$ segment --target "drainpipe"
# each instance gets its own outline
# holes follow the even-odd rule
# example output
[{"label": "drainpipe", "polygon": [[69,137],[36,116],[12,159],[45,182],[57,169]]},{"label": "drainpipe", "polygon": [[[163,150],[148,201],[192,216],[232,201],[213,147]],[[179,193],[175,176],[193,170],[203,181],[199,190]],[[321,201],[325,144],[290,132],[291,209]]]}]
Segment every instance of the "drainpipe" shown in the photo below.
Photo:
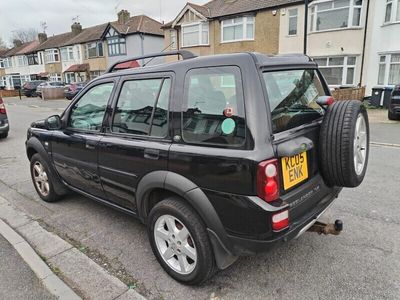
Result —
[{"label": "drainpipe", "polygon": [[[143,33],[141,33],[139,34],[141,41],[141,56],[144,56],[144,37]],[[144,65],[144,61],[142,58],[142,66]]]},{"label": "drainpipe", "polygon": [[304,47],[303,54],[307,55],[307,38],[308,20],[308,8],[309,0],[305,0],[305,10],[304,27],[304,44],[303,42]]},{"label": "drainpipe", "polygon": [[369,15],[370,0],[367,0],[367,5],[366,16],[364,34],[363,44],[362,55],[361,68],[360,77],[360,81],[359,83],[361,87],[362,85],[363,74],[364,68],[364,64],[366,47],[367,31]]}]

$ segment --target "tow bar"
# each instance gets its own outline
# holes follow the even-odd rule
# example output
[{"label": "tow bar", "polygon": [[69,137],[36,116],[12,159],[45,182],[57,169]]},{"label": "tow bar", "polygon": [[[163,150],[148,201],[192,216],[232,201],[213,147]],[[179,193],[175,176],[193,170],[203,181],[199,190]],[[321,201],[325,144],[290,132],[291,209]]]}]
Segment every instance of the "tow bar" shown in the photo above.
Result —
[{"label": "tow bar", "polygon": [[306,231],[315,232],[319,234],[323,234],[327,235],[330,234],[335,235],[339,235],[343,229],[343,222],[340,220],[336,220],[334,224],[321,222],[322,221],[317,221]]}]

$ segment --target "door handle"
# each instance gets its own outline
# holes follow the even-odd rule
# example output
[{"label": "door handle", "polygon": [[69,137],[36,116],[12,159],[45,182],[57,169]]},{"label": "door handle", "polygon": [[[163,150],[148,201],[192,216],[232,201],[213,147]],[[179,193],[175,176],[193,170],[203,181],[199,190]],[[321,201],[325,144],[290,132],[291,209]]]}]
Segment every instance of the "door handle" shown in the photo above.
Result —
[{"label": "door handle", "polygon": [[91,142],[86,142],[85,147],[87,149],[92,150],[96,149],[96,144],[90,143]]},{"label": "door handle", "polygon": [[144,158],[148,159],[157,160],[159,159],[159,150],[155,149],[145,149],[144,152]]}]

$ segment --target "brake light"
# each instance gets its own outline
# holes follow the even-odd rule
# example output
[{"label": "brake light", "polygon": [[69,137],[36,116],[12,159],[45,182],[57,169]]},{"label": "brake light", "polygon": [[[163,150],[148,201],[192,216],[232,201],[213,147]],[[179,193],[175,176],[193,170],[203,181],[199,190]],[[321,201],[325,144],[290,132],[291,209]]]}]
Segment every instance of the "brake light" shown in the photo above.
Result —
[{"label": "brake light", "polygon": [[6,109],[2,98],[0,96],[0,114],[6,114]]},{"label": "brake light", "polygon": [[272,227],[273,231],[280,231],[289,227],[289,214],[288,210],[283,210],[285,211],[282,211],[273,215],[272,218]]},{"label": "brake light", "polygon": [[277,159],[270,160],[259,163],[258,167],[257,176],[257,195],[261,198],[267,202],[271,202],[279,198],[279,188],[278,167],[278,163]]}]

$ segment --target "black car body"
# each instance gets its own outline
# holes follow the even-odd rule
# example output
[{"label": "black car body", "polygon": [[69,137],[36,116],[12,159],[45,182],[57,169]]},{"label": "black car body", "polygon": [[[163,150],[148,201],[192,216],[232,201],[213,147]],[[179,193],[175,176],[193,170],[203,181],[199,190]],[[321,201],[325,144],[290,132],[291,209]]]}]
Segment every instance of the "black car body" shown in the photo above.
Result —
[{"label": "black car body", "polygon": [[7,138],[10,127],[9,129],[9,122],[8,120],[6,108],[2,98],[0,96],[0,138]]},{"label": "black car body", "polygon": [[70,84],[65,88],[64,95],[66,99],[71,100],[84,88],[87,83],[85,82],[80,82],[76,83],[72,83]]},{"label": "black car body", "polygon": [[[86,196],[137,217],[151,228],[158,227],[152,223],[156,211],[172,209],[176,202],[183,201],[182,210],[193,211],[193,217],[200,220],[191,233],[204,225],[206,236],[212,246],[212,254],[219,269],[227,268],[239,256],[265,251],[278,244],[294,238],[309,228],[339,194],[341,187],[324,179],[320,166],[319,144],[321,125],[325,112],[315,101],[320,95],[331,101],[329,89],[314,61],[304,55],[270,56],[252,53],[246,53],[193,58],[185,52],[187,60],[105,74],[90,82],[66,109],[59,120],[58,116],[33,124],[28,131],[27,152],[29,160],[39,154],[48,168],[48,175],[54,178],[53,186],[56,193],[62,194],[67,187]],[[199,283],[200,278],[184,277],[181,273],[168,270],[161,258],[157,256],[161,264],[174,278],[187,283]],[[312,100],[312,105],[306,108],[296,101],[301,98]],[[106,100],[101,104],[98,100],[104,96]],[[282,103],[282,92],[287,95]],[[153,252],[158,247],[152,242]],[[179,215],[184,219],[189,213]],[[162,207],[163,199],[169,199]],[[54,199],[43,197],[47,202]],[[362,168],[360,177],[366,173]]]},{"label": "black car body", "polygon": [[24,83],[22,87],[22,92],[25,96],[30,97],[36,97],[38,96],[36,92],[37,88],[40,84],[46,82],[42,80],[36,80],[34,81],[29,81]]},{"label": "black car body", "polygon": [[390,120],[400,120],[400,84],[398,85],[396,85],[393,90],[391,96],[391,98],[388,109],[388,116]]}]

